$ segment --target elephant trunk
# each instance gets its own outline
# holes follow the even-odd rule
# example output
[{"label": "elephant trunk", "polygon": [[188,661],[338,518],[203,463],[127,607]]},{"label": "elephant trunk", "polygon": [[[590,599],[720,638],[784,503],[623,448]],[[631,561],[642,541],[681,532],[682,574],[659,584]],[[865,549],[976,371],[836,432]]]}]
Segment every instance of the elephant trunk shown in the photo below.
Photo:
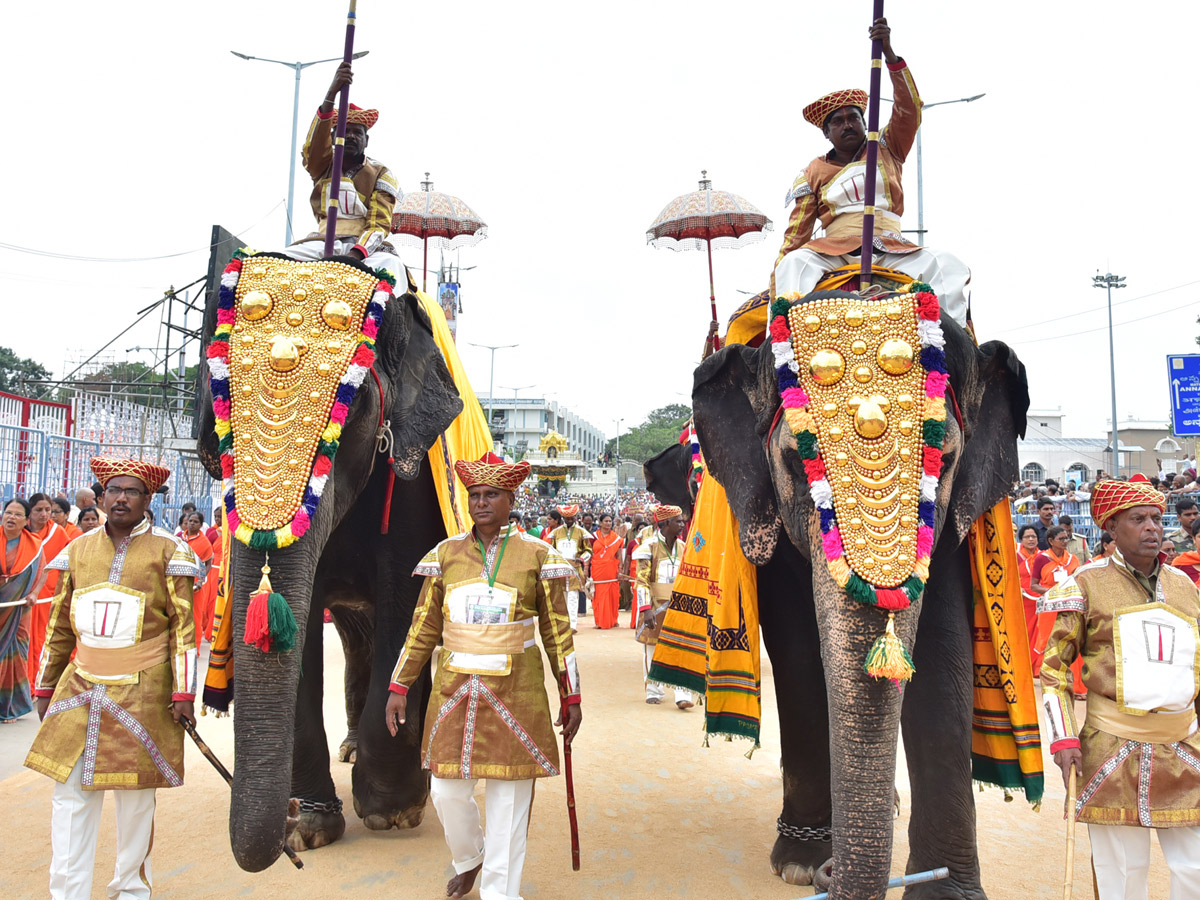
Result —
[{"label": "elephant trunk", "polygon": [[[830,898],[883,899],[891,865],[893,834],[894,787],[902,693],[892,681],[872,679],[864,670],[864,661],[875,640],[884,632],[886,613],[855,601],[833,581],[825,565],[819,530],[814,521],[808,532],[818,538],[812,549],[815,605],[825,670],[830,724],[830,738],[834,875],[830,890]],[[911,648],[919,610],[919,600],[910,610],[896,615],[896,634]]]},{"label": "elephant trunk", "polygon": [[[249,597],[259,583],[264,556],[234,541],[231,545],[230,588],[233,615],[235,690],[235,757],[233,797],[230,807],[230,840],[235,859],[245,871],[260,871],[270,866],[284,849],[287,806],[291,790],[294,726],[301,651],[299,644],[293,651],[265,653],[243,641]],[[317,555],[293,550],[272,551],[270,559],[272,588],[285,597],[297,621],[301,641],[306,631]]]}]

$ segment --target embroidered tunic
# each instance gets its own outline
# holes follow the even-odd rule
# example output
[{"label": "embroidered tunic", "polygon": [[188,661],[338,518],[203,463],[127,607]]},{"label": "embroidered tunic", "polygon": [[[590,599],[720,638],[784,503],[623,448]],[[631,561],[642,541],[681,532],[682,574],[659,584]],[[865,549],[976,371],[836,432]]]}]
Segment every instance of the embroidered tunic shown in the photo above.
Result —
[{"label": "embroidered tunic", "polygon": [[[636,566],[637,616],[652,609],[655,617],[663,617],[670,602],[671,592],[685,548],[684,542],[676,539],[674,548],[669,550],[660,533],[655,533],[639,544],[633,555]],[[639,629],[638,640],[643,643],[653,645],[657,643],[657,628],[651,629]]]},{"label": "embroidered tunic", "polygon": [[[579,525],[575,524],[569,528],[564,525],[559,526],[545,539],[556,551],[559,555],[568,561],[573,568],[581,584],[584,578],[583,562],[590,558],[593,536]],[[567,586],[568,590],[578,589],[579,585],[573,583]]]},{"label": "embroidered tunic", "polygon": [[[488,549],[486,565],[473,530],[444,541],[427,554],[413,574],[427,576],[407,638],[391,679],[391,691],[406,694],[436,650],[437,664],[425,722],[423,766],[440,778],[484,778],[518,780],[559,774],[558,748],[546,695],[542,658],[535,639],[535,622],[562,697],[569,703],[580,703],[579,683],[565,596],[566,582],[575,575],[572,566],[546,543],[508,527]],[[512,534],[499,557],[506,532]],[[495,573],[495,585],[489,588],[488,577]]]},{"label": "embroidered tunic", "polygon": [[83,758],[82,785],[85,790],[134,789],[180,786],[183,782],[183,729],[172,721],[171,701],[195,699],[197,656],[191,605],[194,580],[199,573],[199,563],[187,543],[143,521],[116,547],[104,525],[71,542],[49,565],[62,573],[58,591],[52,602],[46,644],[33,694],[53,698],[24,765],[64,783],[82,754]]},{"label": "embroidered tunic", "polygon": [[[1098,824],[1155,827],[1200,825],[1200,741],[1196,718],[1200,602],[1196,587],[1182,572],[1163,564],[1149,578],[1128,566],[1118,553],[1084,566],[1044,596],[1038,611],[1057,613],[1042,665],[1043,698],[1051,735],[1051,751],[1081,747],[1083,756],[1082,780],[1076,808],[1079,821]],[[1082,728],[1077,730],[1067,669],[1079,654],[1084,658],[1083,680],[1088,689],[1087,716]]]}]

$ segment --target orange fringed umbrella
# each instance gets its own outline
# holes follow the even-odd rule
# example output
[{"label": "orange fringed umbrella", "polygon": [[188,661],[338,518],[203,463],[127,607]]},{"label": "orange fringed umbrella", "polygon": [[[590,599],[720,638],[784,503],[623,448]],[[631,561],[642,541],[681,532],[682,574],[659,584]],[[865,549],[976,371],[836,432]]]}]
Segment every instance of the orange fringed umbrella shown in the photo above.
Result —
[{"label": "orange fringed umbrella", "polygon": [[434,190],[427,171],[420,191],[408,192],[396,206],[393,213],[392,233],[400,236],[411,245],[424,247],[422,290],[426,289],[428,244],[432,238],[435,247],[446,249],[475,245],[487,236],[487,224],[464,201],[455,196]]}]

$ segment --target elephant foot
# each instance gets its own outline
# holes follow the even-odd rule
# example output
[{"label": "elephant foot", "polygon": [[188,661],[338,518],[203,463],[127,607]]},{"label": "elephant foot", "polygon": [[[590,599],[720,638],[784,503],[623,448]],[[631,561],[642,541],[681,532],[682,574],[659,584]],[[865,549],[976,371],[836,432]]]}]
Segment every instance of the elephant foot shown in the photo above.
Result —
[{"label": "elephant foot", "polygon": [[786,883],[793,885],[805,885],[814,884],[814,875],[824,865],[831,864],[832,843],[815,835],[808,839],[793,837],[783,831],[800,833],[808,830],[788,825],[783,825],[770,855],[770,863],[773,874],[777,875]]},{"label": "elephant foot", "polygon": [[354,763],[357,758],[357,750],[358,742],[357,729],[350,729],[338,748],[337,757],[339,762],[350,763]]},{"label": "elephant foot", "polygon": [[[287,840],[292,849],[298,852],[321,847],[333,843],[342,837],[345,831],[345,821],[340,800],[327,803],[300,800],[298,815],[294,817],[290,815],[293,806],[289,805],[289,818]],[[294,828],[291,823],[293,817],[297,820]]]},{"label": "elephant foot", "polygon": [[[373,811],[365,814],[357,796],[354,801],[355,812],[362,820],[365,826],[371,830],[382,831],[394,828],[400,829],[415,828],[422,823],[425,812],[427,799],[427,795],[417,803],[399,811]],[[376,803],[372,805],[379,806],[383,804]]]}]

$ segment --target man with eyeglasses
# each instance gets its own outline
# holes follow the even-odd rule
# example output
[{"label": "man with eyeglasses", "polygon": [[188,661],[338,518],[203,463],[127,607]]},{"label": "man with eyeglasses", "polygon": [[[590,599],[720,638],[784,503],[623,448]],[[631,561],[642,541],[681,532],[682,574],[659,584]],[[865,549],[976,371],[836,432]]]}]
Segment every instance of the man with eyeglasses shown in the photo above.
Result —
[{"label": "man with eyeglasses", "polygon": [[24,765],[55,779],[51,818],[50,896],[56,900],[89,897],[104,791],[115,791],[117,854],[114,876],[107,888],[108,897],[149,898],[151,891],[151,853],[156,788],[183,784],[183,720],[194,721],[197,655],[191,604],[198,562],[190,547],[166,531],[152,527],[145,516],[152,494],[169,477],[168,469],[139,461],[97,457],[90,464],[102,486],[107,522],[66,546],[48,566],[63,574],[50,611],[49,625],[34,690],[42,723]]}]

